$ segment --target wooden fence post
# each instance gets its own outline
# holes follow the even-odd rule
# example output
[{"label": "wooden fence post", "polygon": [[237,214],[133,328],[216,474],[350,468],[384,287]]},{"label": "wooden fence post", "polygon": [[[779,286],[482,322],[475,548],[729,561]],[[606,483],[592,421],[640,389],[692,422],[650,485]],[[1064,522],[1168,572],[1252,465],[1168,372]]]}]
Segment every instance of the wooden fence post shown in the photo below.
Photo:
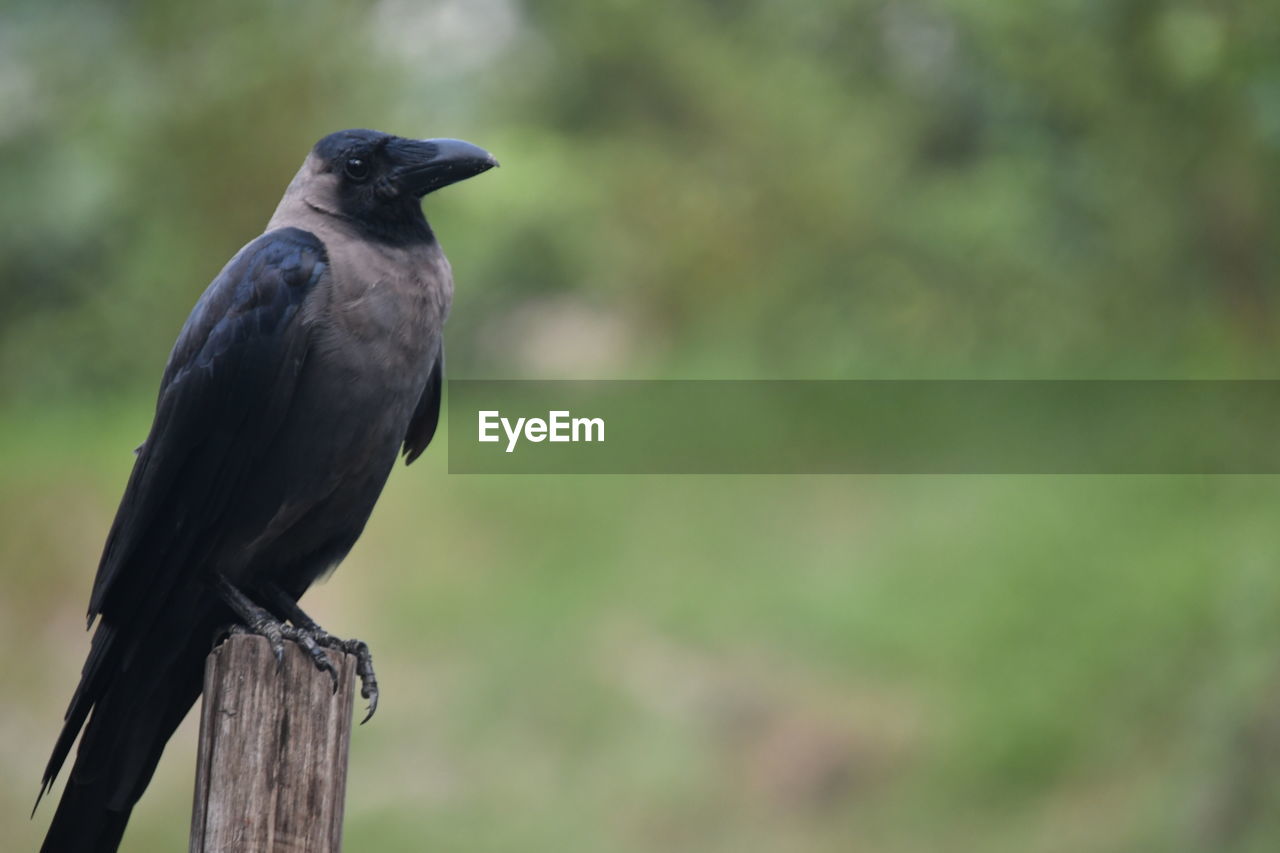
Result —
[{"label": "wooden fence post", "polygon": [[301,647],[286,641],[283,665],[277,666],[266,638],[234,634],[210,653],[206,664],[190,847],[190,853],[332,853],[340,851],[349,740],[353,710],[355,658],[328,650],[339,676],[336,694],[329,674],[318,670]]}]

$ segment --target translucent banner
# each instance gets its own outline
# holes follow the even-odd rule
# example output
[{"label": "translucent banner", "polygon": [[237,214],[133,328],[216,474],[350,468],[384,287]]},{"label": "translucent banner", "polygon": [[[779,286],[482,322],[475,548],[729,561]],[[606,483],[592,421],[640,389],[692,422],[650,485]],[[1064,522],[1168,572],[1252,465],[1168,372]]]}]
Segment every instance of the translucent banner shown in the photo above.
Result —
[{"label": "translucent banner", "polygon": [[466,474],[1280,474],[1280,381],[513,381],[457,380],[448,382],[449,471]]}]

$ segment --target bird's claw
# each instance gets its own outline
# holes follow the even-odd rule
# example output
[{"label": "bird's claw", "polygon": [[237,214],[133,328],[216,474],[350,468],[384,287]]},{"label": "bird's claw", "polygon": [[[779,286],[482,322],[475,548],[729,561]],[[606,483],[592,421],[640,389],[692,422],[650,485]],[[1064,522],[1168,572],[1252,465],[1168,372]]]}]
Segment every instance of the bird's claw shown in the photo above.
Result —
[{"label": "bird's claw", "polygon": [[339,685],[339,676],[337,671],[321,643],[321,639],[329,637],[324,631],[314,631],[287,625],[281,630],[284,636],[300,645],[313,661],[317,669],[327,673],[331,680],[333,693],[337,693]]},{"label": "bird's claw", "polygon": [[343,640],[321,632],[316,637],[316,642],[323,647],[336,649],[356,657],[356,672],[361,681],[361,696],[370,702],[366,714],[360,724],[362,725],[372,718],[377,709],[379,692],[370,652],[366,643],[357,639]]},{"label": "bird's claw", "polygon": [[265,614],[256,614],[244,624],[232,623],[226,630],[226,635],[246,635],[261,636],[267,640],[278,668],[283,665],[284,643],[288,627]]},{"label": "bird's claw", "polygon": [[298,608],[294,600],[277,593],[278,605],[283,608],[292,624],[286,624],[278,620],[268,611],[257,605],[242,592],[223,578],[218,578],[222,596],[242,620],[241,624],[232,624],[226,632],[264,636],[270,644],[278,665],[282,663],[285,639],[295,642],[309,655],[317,668],[329,674],[335,695],[339,685],[338,672],[324,650],[333,649],[356,657],[356,672],[361,680],[361,695],[370,702],[361,726],[371,718],[377,710],[379,692],[370,652],[366,643],[357,639],[342,640],[327,633],[313,620]]},{"label": "bird's claw", "polygon": [[362,725],[370,720],[376,711],[378,702],[379,691],[372,663],[371,654],[365,642],[358,641],[352,641],[355,647],[354,652],[357,658],[357,673],[361,680],[361,696],[369,702],[366,714],[359,725]]}]

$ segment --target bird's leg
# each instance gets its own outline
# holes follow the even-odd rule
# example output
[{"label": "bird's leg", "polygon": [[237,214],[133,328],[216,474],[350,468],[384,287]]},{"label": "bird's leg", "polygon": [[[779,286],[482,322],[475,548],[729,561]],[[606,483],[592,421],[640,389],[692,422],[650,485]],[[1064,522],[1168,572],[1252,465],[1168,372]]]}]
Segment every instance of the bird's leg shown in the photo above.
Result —
[{"label": "bird's leg", "polygon": [[297,627],[307,630],[315,634],[327,634],[308,614],[303,611],[294,599],[277,586],[269,583],[266,587],[266,593],[277,613],[281,614]]},{"label": "bird's leg", "polygon": [[[301,636],[297,641],[310,652],[321,668],[331,666],[327,656],[321,649],[328,648],[356,656],[356,671],[361,681],[361,696],[369,702],[367,713],[361,724],[367,722],[373,715],[377,708],[379,692],[370,652],[366,643],[356,639],[345,640],[332,636],[302,610],[294,599],[277,586],[268,584],[266,591],[276,612],[286,616]],[[336,690],[336,673],[329,669],[335,680]]]},{"label": "bird's leg", "polygon": [[246,595],[222,576],[217,577],[218,592],[225,602],[242,622],[242,625],[231,625],[230,633],[249,633],[262,636],[267,639],[278,664],[283,661],[284,644],[284,625],[269,612],[256,604]]},{"label": "bird's leg", "polygon": [[299,607],[295,600],[274,584],[267,584],[265,591],[276,613],[288,619],[293,625],[284,627],[291,634],[290,639],[294,639],[310,656],[318,669],[326,672],[330,675],[334,693],[338,687],[338,674],[323,647],[323,641],[328,639],[329,635]]},{"label": "bird's leg", "polygon": [[[230,633],[248,633],[263,636],[268,640],[278,665],[283,661],[284,643],[285,639],[297,642],[311,658],[319,670],[326,672],[330,676],[333,692],[337,691],[338,675],[328,656],[319,645],[315,630],[309,630],[294,618],[295,613],[286,610],[285,615],[295,623],[288,626],[270,612],[258,605],[239,589],[224,578],[218,577],[218,585],[221,596],[242,621],[244,625],[231,625]],[[306,625],[318,630],[318,626],[297,608],[295,603],[292,608]],[[273,594],[273,598],[283,599],[287,597]],[[277,606],[284,602],[276,601]]]}]

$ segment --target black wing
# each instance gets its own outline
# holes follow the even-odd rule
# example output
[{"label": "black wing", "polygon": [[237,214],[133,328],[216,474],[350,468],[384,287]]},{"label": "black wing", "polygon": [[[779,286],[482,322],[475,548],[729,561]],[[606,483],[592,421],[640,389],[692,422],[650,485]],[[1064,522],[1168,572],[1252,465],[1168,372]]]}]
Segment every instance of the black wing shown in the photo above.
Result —
[{"label": "black wing", "polygon": [[441,407],[443,388],[443,365],[444,361],[443,342],[437,350],[426,386],[417,404],[405,437],[403,449],[406,466],[417,459],[430,443],[437,429]]},{"label": "black wing", "polygon": [[212,529],[237,484],[269,442],[287,412],[309,341],[298,309],[328,267],[324,244],[311,233],[290,227],[265,234],[242,249],[205,291],[183,328],[164,371],[153,427],[140,451],[104,550],[89,605],[90,620],[100,612],[126,618],[156,601],[189,564],[191,555],[209,544],[200,533]]},{"label": "black wing", "polygon": [[[163,656],[179,655],[184,643],[155,643],[152,630],[173,601],[197,598],[206,579],[193,576],[203,555],[216,543],[218,523],[252,467],[276,434],[289,407],[308,348],[309,334],[300,307],[328,268],[324,244],[311,233],[288,227],[262,235],[239,252],[208,287],[185,324],[163,374],[155,418],[149,436],[140,449],[101,558],[89,605],[89,620],[103,616],[43,779],[41,794],[48,790],[91,710],[108,694],[114,681],[148,643]],[[122,788],[111,793],[111,808],[126,810],[140,791],[136,779],[150,773],[138,762],[157,760],[162,743],[190,704],[185,700],[174,705],[134,709],[133,716],[178,713],[154,744],[129,750],[121,760],[134,762],[125,770],[116,769]],[[94,738],[97,710],[79,750],[82,758],[98,749],[114,750],[114,742],[98,743],[99,738],[119,737],[119,727],[104,723]]]}]

